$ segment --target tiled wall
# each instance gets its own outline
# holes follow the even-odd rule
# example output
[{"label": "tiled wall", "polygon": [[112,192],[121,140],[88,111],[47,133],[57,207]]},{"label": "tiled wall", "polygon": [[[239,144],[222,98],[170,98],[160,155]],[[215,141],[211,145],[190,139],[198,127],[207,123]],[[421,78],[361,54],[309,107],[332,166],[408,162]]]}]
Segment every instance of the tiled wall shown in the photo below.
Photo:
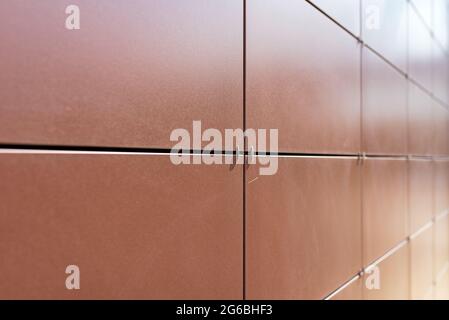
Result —
[{"label": "tiled wall", "polygon": [[[325,299],[449,299],[449,0],[188,0],[60,0],[4,0],[0,6],[0,298],[44,298]],[[259,165],[175,165],[170,162],[171,130],[192,127],[193,120],[201,120],[203,128],[279,128],[279,170],[274,176],[259,176]],[[69,31],[64,28],[66,6],[75,3],[81,8],[81,29]],[[81,290],[66,290],[66,265],[78,265],[81,272]],[[380,277],[379,289],[367,287],[377,270]]]}]

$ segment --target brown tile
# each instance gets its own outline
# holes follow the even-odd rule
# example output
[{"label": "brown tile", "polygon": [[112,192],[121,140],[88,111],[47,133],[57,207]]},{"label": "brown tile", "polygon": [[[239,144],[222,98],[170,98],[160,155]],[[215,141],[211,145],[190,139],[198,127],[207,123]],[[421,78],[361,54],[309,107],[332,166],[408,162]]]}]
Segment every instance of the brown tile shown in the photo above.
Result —
[{"label": "brown tile", "polygon": [[449,104],[448,90],[449,76],[449,67],[448,58],[445,52],[442,48],[437,42],[438,41],[433,40],[432,43],[433,44],[432,49],[432,91],[436,97],[444,103]]},{"label": "brown tile", "polygon": [[408,62],[410,76],[422,86],[430,91],[431,89],[431,55],[432,57],[431,48],[431,36],[429,31],[421,19],[413,9],[409,10],[409,24],[408,22],[409,30],[409,64]]},{"label": "brown tile", "polygon": [[[360,49],[356,40],[317,10],[305,1],[287,0],[248,0],[247,5],[247,124],[249,128],[279,128],[279,149],[283,151],[329,153],[353,153],[360,150]],[[307,29],[303,26],[314,26]]]},{"label": "brown tile", "polygon": [[362,285],[363,281],[360,277],[358,279],[346,286],[340,291],[333,296],[331,300],[362,300]]},{"label": "brown tile", "polygon": [[322,299],[354,276],[361,268],[360,169],[355,159],[279,158],[279,171],[274,176],[258,176],[257,166],[250,166],[247,175],[248,182],[246,190],[247,204],[247,262],[246,286],[248,299]]},{"label": "brown tile", "polygon": [[433,150],[434,138],[433,107],[434,103],[429,95],[414,84],[410,83],[409,88],[408,118],[409,122],[409,153],[415,155],[433,155]]},{"label": "brown tile", "polygon": [[362,105],[363,111],[363,150],[368,153],[373,154],[407,154],[407,83],[405,77],[369,50],[364,48],[363,53],[363,82],[362,86],[363,90],[363,101]]},{"label": "brown tile", "polygon": [[442,274],[435,287],[435,299],[440,300],[449,300],[449,270],[445,269],[447,270]]},{"label": "brown tile", "polygon": [[362,35],[363,39],[367,44],[400,69],[405,72],[406,70],[407,48],[407,4],[406,0],[362,0],[362,10],[363,28]]},{"label": "brown tile", "polygon": [[434,229],[434,274],[436,278],[446,269],[449,262],[449,219],[447,215],[444,217],[439,219],[437,218]]},{"label": "brown tile", "polygon": [[317,7],[335,20],[345,28],[355,35],[360,35],[360,0],[340,0],[337,2],[333,0],[311,0],[310,2],[314,3]]},{"label": "brown tile", "polygon": [[449,161],[435,161],[434,164],[434,215],[439,215],[445,213],[449,208]]},{"label": "brown tile", "polygon": [[423,299],[424,300],[434,300],[434,286],[432,286],[427,292]]},{"label": "brown tile", "polygon": [[[242,299],[242,252],[242,170],[238,166],[231,170],[225,165],[173,165],[167,156],[128,155],[0,154],[0,193],[2,197],[0,204],[0,278],[2,299],[215,299]],[[65,286],[65,267],[72,264],[80,266],[81,289],[68,291]]]},{"label": "brown tile", "polygon": [[445,156],[449,155],[449,111],[444,107],[440,104],[436,102],[433,103],[434,135],[434,143],[433,145],[434,155]]},{"label": "brown tile", "polygon": [[392,160],[370,159],[364,161],[363,170],[363,224],[364,246],[364,265],[368,264],[382,256],[389,250],[404,240],[407,235],[407,172],[406,160]]},{"label": "brown tile", "polygon": [[408,252],[407,246],[404,246],[393,254],[378,264],[380,279],[380,288],[378,289],[367,287],[366,282],[371,283],[370,278],[367,277],[373,276],[373,273],[366,273],[364,277],[365,284],[364,284],[363,289],[364,299],[369,300],[404,300],[409,299],[409,283]]},{"label": "brown tile", "polygon": [[408,188],[409,195],[408,199],[410,220],[410,233],[413,233],[417,231],[427,223],[431,221],[433,214],[433,162],[430,160],[411,160],[409,163],[408,179],[409,189]]},{"label": "brown tile", "polygon": [[411,239],[410,246],[410,262],[411,270],[410,268],[411,282],[411,298],[421,300],[426,299],[433,284],[433,257],[432,253],[433,229],[431,227],[416,236],[416,237]]},{"label": "brown tile", "polygon": [[242,119],[243,74],[242,70],[243,24],[243,6],[241,0],[214,1],[204,0],[183,1],[137,0],[130,6],[129,1],[83,0],[76,1],[81,11],[81,30],[65,30],[66,7],[74,1],[61,1],[43,0],[38,2],[22,0],[5,0],[0,3],[0,35],[2,42],[0,53],[0,114],[0,143],[17,143],[163,147],[172,147],[174,143],[170,141],[170,132],[176,128],[191,128],[193,120],[202,120],[203,126],[219,129],[241,127]]}]

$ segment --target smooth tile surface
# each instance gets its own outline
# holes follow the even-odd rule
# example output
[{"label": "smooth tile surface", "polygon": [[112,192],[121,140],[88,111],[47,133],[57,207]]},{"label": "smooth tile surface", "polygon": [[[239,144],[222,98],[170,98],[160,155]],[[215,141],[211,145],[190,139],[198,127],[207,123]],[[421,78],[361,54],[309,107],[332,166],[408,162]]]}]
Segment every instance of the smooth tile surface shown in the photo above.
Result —
[{"label": "smooth tile surface", "polygon": [[412,5],[413,9],[411,10],[415,10],[420,16],[423,20],[426,25],[429,29],[432,25],[432,19],[433,11],[432,13],[433,7],[433,2],[436,0],[411,0]]},{"label": "smooth tile surface", "polygon": [[333,296],[331,300],[362,300],[362,290],[363,282],[362,278],[359,278],[347,286],[335,295]]},{"label": "smooth tile surface", "polygon": [[435,161],[434,164],[434,215],[439,215],[445,213],[449,208],[449,161]]},{"label": "smooth tile surface", "polygon": [[448,30],[449,22],[448,24],[449,12],[449,5],[447,0],[433,0],[433,19],[432,28],[434,32],[436,39],[447,51],[448,47]]},{"label": "smooth tile surface", "polygon": [[[360,48],[355,39],[305,1],[287,0],[248,0],[247,5],[247,102],[246,111],[248,128],[267,128],[279,129],[279,150],[294,152],[340,153],[354,153],[360,149]],[[309,28],[303,26],[314,26]]]},{"label": "smooth tile surface", "polygon": [[280,158],[278,174],[271,176],[258,176],[257,166],[250,166],[247,175],[247,234],[246,287],[248,299],[322,299],[354,276],[361,268],[361,254],[360,169],[355,159]]},{"label": "smooth tile surface", "polygon": [[381,257],[389,250],[404,240],[407,234],[407,170],[406,161],[402,160],[389,160],[367,159],[363,166],[363,209],[364,265],[368,264]]},{"label": "smooth tile surface", "polygon": [[433,130],[434,132],[434,136],[433,151],[434,155],[443,156],[449,156],[449,111],[443,106],[437,102],[433,102],[433,114],[434,126]]},{"label": "smooth tile surface", "polygon": [[448,98],[449,90],[449,85],[448,87],[449,79],[449,67],[448,58],[445,51],[443,49],[436,41],[433,41],[432,52],[432,91],[437,98],[445,104],[449,104],[449,96]]},{"label": "smooth tile surface", "polygon": [[362,38],[368,45],[404,72],[406,71],[407,47],[407,4],[406,0],[361,0],[363,5],[362,10],[363,27]]},{"label": "smooth tile surface", "polygon": [[441,276],[436,285],[434,295],[435,299],[440,300],[449,300],[449,269],[447,269]]},{"label": "smooth tile surface", "polygon": [[51,1],[3,0],[0,5],[0,35],[2,42],[0,53],[0,143],[21,143],[108,146],[171,147],[176,143],[169,141],[172,129],[185,128],[191,131],[193,120],[201,120],[204,127],[220,129],[241,127],[243,122],[243,5],[241,0],[212,1],[206,0],[135,0],[131,6],[127,0],[80,0],[76,2],[80,9],[81,30],[67,30],[65,8],[74,1]]},{"label": "smooth tile surface", "polygon": [[[0,205],[0,278],[2,299],[241,299],[243,290],[242,215],[243,198],[241,166],[229,171],[229,166],[184,165],[174,166],[167,156],[125,155],[59,155],[0,154],[0,193],[2,197]],[[66,267],[73,264],[80,267],[81,290],[69,290],[65,288]]]},{"label": "smooth tile surface", "polygon": [[431,71],[432,41],[429,29],[425,25],[421,19],[417,14],[415,10],[411,9],[409,11],[409,51],[409,73],[412,79],[416,81],[430,92],[432,86],[431,79],[432,75]]},{"label": "smooth tile surface", "polygon": [[364,48],[363,53],[362,95],[363,99],[362,105],[363,111],[363,149],[367,154],[399,155],[407,153],[407,83],[405,77],[369,50]]},{"label": "smooth tile surface", "polygon": [[434,228],[435,232],[434,239],[434,274],[436,278],[439,274],[446,269],[449,262],[449,219],[447,215],[445,217],[437,220]]},{"label": "smooth tile surface", "polygon": [[[408,249],[406,245],[383,261],[378,265],[380,278],[380,285],[379,289],[370,289],[365,285],[363,288],[364,299],[369,300],[404,300],[409,299],[409,284]],[[373,275],[371,274],[365,274],[364,279],[365,283],[371,281],[367,278]]]},{"label": "smooth tile surface", "polygon": [[409,233],[412,234],[431,221],[433,214],[433,162],[430,160],[412,160],[408,162],[408,202],[410,225]]},{"label": "smooth tile surface", "polygon": [[408,125],[409,129],[408,143],[409,147],[409,154],[416,155],[433,155],[433,150],[435,129],[434,120],[434,102],[428,94],[412,83],[409,83],[408,117],[409,121]]},{"label": "smooth tile surface", "polygon": [[411,270],[410,268],[411,282],[411,299],[419,300],[426,299],[428,293],[431,289],[433,284],[433,255],[432,251],[433,231],[432,226],[421,233],[415,238],[411,239],[410,246],[410,262]]},{"label": "smooth tile surface", "polygon": [[337,2],[333,0],[309,0],[313,3],[324,12],[335,20],[345,28],[349,30],[352,33],[357,36],[360,34],[360,0],[340,0]]},{"label": "smooth tile surface", "polygon": [[[0,299],[289,299],[443,299],[449,297],[449,103],[448,34],[448,0],[132,0],[80,0],[81,30],[66,30],[68,0],[50,1],[3,0],[0,5],[0,279]],[[202,129],[278,129],[280,157],[270,159],[277,172],[271,176],[261,175],[263,164],[237,165],[173,165],[165,152],[177,142],[169,140],[173,129],[188,129],[193,150],[206,146],[192,127],[200,119]],[[66,266],[74,264],[81,268],[81,290],[66,290]],[[371,288],[372,274],[365,269],[373,262],[379,267],[380,288]],[[140,153],[113,147],[145,147],[159,154]],[[264,148],[250,137],[245,145],[262,153]]]}]

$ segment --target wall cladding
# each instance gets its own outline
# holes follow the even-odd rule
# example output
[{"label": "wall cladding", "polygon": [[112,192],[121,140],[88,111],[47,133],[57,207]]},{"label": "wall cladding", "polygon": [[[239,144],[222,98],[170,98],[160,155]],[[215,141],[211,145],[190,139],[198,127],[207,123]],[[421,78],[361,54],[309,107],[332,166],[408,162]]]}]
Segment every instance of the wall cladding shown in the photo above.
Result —
[{"label": "wall cladding", "polygon": [[[230,171],[224,165],[173,166],[166,155],[135,156],[129,155],[56,154],[2,154],[0,164],[2,179],[0,190],[2,197],[0,208],[1,233],[0,251],[3,257],[0,262],[0,299],[18,298],[31,299],[47,298],[128,299],[242,299],[242,221],[241,216],[242,198],[241,167]],[[64,283],[66,266],[72,263],[81,268],[81,289],[77,295],[66,289]]]},{"label": "wall cladding", "polygon": [[23,143],[92,146],[112,146],[166,148],[173,146],[168,138],[172,129],[190,127],[193,120],[201,120],[204,126],[220,129],[240,127],[242,122],[243,76],[243,20],[243,8],[241,0],[222,1],[194,0],[137,0],[130,5],[127,0],[81,0],[76,2],[82,12],[82,27],[75,32],[64,29],[64,9],[74,1],[45,1],[9,0],[0,3],[2,38],[2,49],[0,55],[0,75],[2,103],[0,109],[0,141],[6,143]]},{"label": "wall cladding", "polygon": [[[137,0],[131,4],[124,0],[31,1],[7,0],[0,2],[0,84],[0,298],[83,299],[112,298],[171,299],[449,299],[449,72],[448,5],[447,0],[345,0],[336,5],[334,0],[188,0]],[[193,120],[201,120],[204,128],[279,128],[279,170],[274,176],[258,176],[258,165],[174,165],[169,161],[170,133],[175,128],[191,128]],[[71,33],[63,28],[65,6],[75,2],[82,9],[82,29]],[[66,265],[79,264],[83,289],[69,291],[64,287]],[[381,277],[379,290],[368,286],[376,269]]]}]

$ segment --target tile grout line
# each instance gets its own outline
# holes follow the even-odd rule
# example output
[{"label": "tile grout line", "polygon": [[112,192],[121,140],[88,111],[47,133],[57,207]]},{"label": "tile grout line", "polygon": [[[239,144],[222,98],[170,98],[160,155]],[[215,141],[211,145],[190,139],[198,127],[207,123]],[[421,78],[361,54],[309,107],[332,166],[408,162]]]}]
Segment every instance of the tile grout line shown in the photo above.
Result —
[{"label": "tile grout line", "polygon": [[435,222],[434,223],[433,219],[421,227],[416,231],[409,236],[409,239],[412,240],[416,239],[416,238],[429,229],[433,226]]},{"label": "tile grout line", "polygon": [[[429,26],[425,20],[425,19],[414,3],[414,1],[407,1],[412,9],[420,20],[427,32],[430,36],[444,53],[447,57],[449,54],[449,52],[440,41],[440,40],[435,34],[435,32],[432,25]],[[431,20],[433,21],[434,17],[433,16],[433,6],[431,9]]]},{"label": "tile grout line", "polygon": [[407,51],[406,67],[407,71],[402,70],[387,58],[385,57],[379,52],[368,44],[363,42],[363,46],[395,70],[407,80],[413,84],[425,94],[435,102],[449,111],[449,103],[443,101],[437,96],[429,89],[422,85],[422,84],[409,74],[408,70],[409,66],[408,67],[409,62],[408,53]]},{"label": "tile grout line", "polygon": [[449,261],[446,261],[446,262],[442,268],[442,269],[438,271],[435,277],[434,285],[437,285],[445,275],[448,271],[449,269]]},{"label": "tile grout line", "polygon": [[305,0],[305,2],[306,2],[327,18],[337,25],[340,28],[347,33],[352,37],[358,40],[360,40],[358,36],[354,34],[354,33],[344,26],[331,16],[314,3],[309,0]]},{"label": "tile grout line", "polygon": [[390,249],[380,257],[375,260],[369,264],[365,267],[364,267],[362,271],[363,273],[368,272],[373,268],[375,267],[390,257],[410,242],[408,236],[407,238],[403,240],[399,243]]},{"label": "tile grout line", "polygon": [[[345,282],[336,289],[326,296],[323,300],[328,300],[332,298],[337,294],[361,277],[367,272],[393,255],[398,251],[424,232],[432,227],[435,223],[434,221],[435,217],[428,222],[415,232],[406,237],[406,238],[388,250],[382,255],[369,264],[358,271],[356,275],[349,280]],[[447,210],[437,216],[440,220],[449,214],[449,210]],[[449,261],[439,273],[440,274],[445,273],[449,268]],[[363,295],[363,289],[362,292]]]},{"label": "tile grout line", "polygon": [[[406,78],[412,82],[427,94],[431,98],[444,107],[449,110],[449,101],[447,102],[442,101],[441,99],[433,94],[430,89],[427,89],[412,77],[411,78],[408,72],[408,60],[406,66],[406,71],[404,71],[375,49],[368,44],[363,41],[362,28],[362,23],[360,25],[359,31],[360,35],[358,36],[353,33],[324,11],[316,5],[308,0],[305,1],[308,3],[318,11],[342,29],[368,49],[392,67]],[[360,3],[360,21],[362,22],[362,9]],[[429,32],[431,39],[436,40],[432,35],[434,33]],[[449,51],[443,50],[446,55],[449,55]],[[444,49],[438,41],[435,41],[440,45],[440,49]],[[408,47],[408,34],[407,36],[407,49]],[[409,7],[407,4],[407,9],[409,12]],[[408,59],[408,51],[407,53],[407,61]],[[407,19],[408,21],[408,14]]]},{"label": "tile grout line", "polygon": [[449,210],[445,210],[441,212],[436,214],[433,219],[435,223],[443,219],[447,216],[449,215]]},{"label": "tile grout line", "polygon": [[[411,149],[410,138],[411,133],[410,124],[410,103],[409,99],[410,93],[409,68],[409,38],[410,34],[409,19],[409,7],[407,2],[405,3],[406,19],[406,24],[405,28],[406,32],[406,37],[405,41],[406,45],[405,52],[406,56],[405,59],[405,75],[406,89],[405,87],[406,95],[405,99],[406,103],[406,151],[408,155]],[[410,182],[411,164],[412,156],[409,155],[408,160],[406,164],[407,168],[407,177],[406,175],[407,183],[407,233],[410,235],[411,231],[411,201]],[[412,247],[410,244],[407,248],[408,262],[407,260],[408,274],[408,299],[411,300],[413,295],[412,288]],[[409,241],[411,241],[412,236],[409,236]]]},{"label": "tile grout line", "polygon": [[[323,300],[329,300],[344,289],[354,282],[360,278],[361,279],[364,274],[368,272],[373,268],[393,255],[402,248],[407,245],[409,241],[408,237],[403,240],[371,263],[361,269],[350,279],[339,286],[324,298]],[[362,298],[364,298],[363,293],[362,289]]]},{"label": "tile grout line", "polygon": [[[365,251],[364,246],[365,244],[364,235],[364,176],[363,163],[360,163],[359,169],[360,181],[360,237],[361,245],[360,249],[361,253],[360,261],[362,267],[364,263],[364,257]],[[363,97],[364,99],[363,90],[363,64],[364,48],[363,43],[359,41],[360,47],[360,88],[360,150],[365,150],[363,130],[364,126]],[[362,0],[359,0],[359,29],[360,39],[363,39],[363,21],[362,14],[363,16]],[[361,299],[364,299],[364,290],[361,290]],[[356,277],[357,277],[355,281],[361,277],[361,273],[359,272]]]},{"label": "tile grout line", "polygon": [[[182,155],[202,156],[210,153],[203,153],[210,150],[185,150],[173,151],[169,149],[122,147],[100,147],[89,146],[85,147],[75,146],[50,146],[28,145],[13,146],[0,144],[0,154],[69,154],[111,155]],[[344,154],[332,153],[280,152],[273,153],[265,152],[257,152],[252,155],[257,158],[262,157],[293,158],[339,159],[351,159],[355,160],[360,159],[361,153],[350,153]],[[425,161],[448,162],[449,156],[440,156],[385,154],[364,154],[364,159],[377,160],[418,161]],[[222,150],[212,150],[211,155],[234,156],[245,156],[249,155],[249,151],[241,151],[237,149],[232,151]]]},{"label": "tile grout line", "polygon": [[347,281],[341,286],[326,296],[323,300],[331,300],[337,295],[352,284],[356,281],[362,277],[361,273],[360,272],[358,273]]}]

